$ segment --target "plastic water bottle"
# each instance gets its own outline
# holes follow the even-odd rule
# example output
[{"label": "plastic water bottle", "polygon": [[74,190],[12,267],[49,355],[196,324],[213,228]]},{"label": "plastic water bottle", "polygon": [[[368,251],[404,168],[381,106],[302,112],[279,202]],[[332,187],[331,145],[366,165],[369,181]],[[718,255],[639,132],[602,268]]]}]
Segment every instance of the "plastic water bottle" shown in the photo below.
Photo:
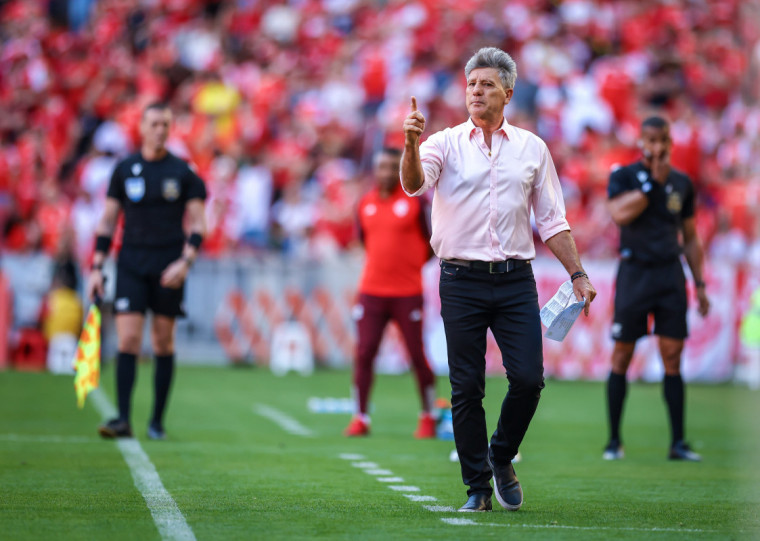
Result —
[{"label": "plastic water bottle", "polygon": [[450,408],[440,410],[441,412],[440,419],[437,426],[437,435],[438,439],[450,441],[454,439],[452,413]]}]

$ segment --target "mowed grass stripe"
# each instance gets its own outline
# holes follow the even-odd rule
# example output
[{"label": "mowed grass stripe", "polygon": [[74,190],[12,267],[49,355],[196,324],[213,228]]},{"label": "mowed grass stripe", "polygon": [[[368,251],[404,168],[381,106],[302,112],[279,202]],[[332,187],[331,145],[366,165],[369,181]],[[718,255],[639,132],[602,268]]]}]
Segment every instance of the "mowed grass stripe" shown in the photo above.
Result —
[{"label": "mowed grass stripe", "polygon": [[[413,439],[419,405],[412,376],[378,376],[372,397],[373,432],[369,438],[347,438],[342,435],[350,414],[317,414],[307,409],[308,397],[348,397],[352,375],[348,372],[318,371],[308,379],[296,374],[278,378],[263,370],[179,366],[167,418],[168,442],[144,441],[144,429],[136,428],[137,436],[198,539],[404,539],[501,538],[511,530],[494,526],[456,526],[441,522],[442,512],[430,512],[423,505],[456,509],[467,500],[458,465],[447,460],[454,442]],[[623,421],[627,459],[613,463],[600,460],[606,437],[603,384],[549,381],[521,451],[525,460],[515,467],[525,492],[525,505],[517,514],[499,510],[467,519],[504,526],[514,525],[522,539],[721,539],[751,539],[760,536],[758,520],[760,505],[760,437],[755,413],[760,410],[760,394],[729,386],[688,386],[687,437],[706,460],[700,464],[672,463],[665,459],[668,441],[667,419],[659,385],[632,384]],[[9,539],[159,539],[154,523],[113,445],[101,441],[89,446],[0,440],[0,522]],[[70,378],[0,372],[0,434],[94,437],[97,422],[91,409],[76,410]],[[268,419],[251,413],[252,404],[266,404],[302,423],[317,435],[312,438],[293,437]],[[146,426],[151,412],[151,367],[140,366],[135,394],[134,427]],[[504,378],[488,378],[484,407],[492,430],[507,386]],[[422,492],[407,495],[390,490],[378,477],[399,476]],[[352,467],[350,462],[375,462],[383,472]],[[103,379],[106,390],[112,389],[113,370],[107,365]],[[446,378],[438,379],[438,396],[449,395]],[[436,501],[413,501],[427,495]]]}]

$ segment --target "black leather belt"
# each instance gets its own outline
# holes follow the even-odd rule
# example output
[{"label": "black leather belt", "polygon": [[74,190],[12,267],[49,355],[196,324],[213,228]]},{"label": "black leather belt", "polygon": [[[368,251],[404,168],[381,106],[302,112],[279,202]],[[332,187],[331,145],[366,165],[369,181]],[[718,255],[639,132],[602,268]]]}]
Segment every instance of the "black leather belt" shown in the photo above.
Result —
[{"label": "black leather belt", "polygon": [[530,260],[509,259],[504,261],[487,262],[485,261],[474,261],[455,259],[447,259],[441,260],[441,264],[446,263],[469,268],[474,270],[490,272],[490,274],[507,273],[513,271],[526,265],[530,264]]}]

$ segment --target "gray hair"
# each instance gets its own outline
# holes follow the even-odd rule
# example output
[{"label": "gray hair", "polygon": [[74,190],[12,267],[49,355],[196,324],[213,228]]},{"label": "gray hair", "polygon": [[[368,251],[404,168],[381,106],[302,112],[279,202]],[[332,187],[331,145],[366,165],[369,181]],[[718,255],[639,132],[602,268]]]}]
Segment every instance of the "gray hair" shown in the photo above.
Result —
[{"label": "gray hair", "polygon": [[470,58],[465,67],[465,75],[468,80],[472,70],[479,68],[493,68],[498,70],[501,81],[505,89],[513,89],[517,76],[517,70],[515,62],[510,55],[500,49],[493,47],[486,47],[481,49]]}]

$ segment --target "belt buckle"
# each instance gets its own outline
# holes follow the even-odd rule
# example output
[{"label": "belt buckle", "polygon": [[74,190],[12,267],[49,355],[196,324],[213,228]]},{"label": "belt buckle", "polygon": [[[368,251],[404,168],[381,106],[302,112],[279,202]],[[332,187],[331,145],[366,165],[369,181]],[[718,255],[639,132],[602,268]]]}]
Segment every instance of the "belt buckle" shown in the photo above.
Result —
[{"label": "belt buckle", "polygon": [[[489,274],[500,274],[507,273],[511,271],[510,264],[512,263],[511,259],[503,262],[501,261],[494,262],[492,261],[489,262]],[[506,263],[506,270],[498,270],[498,266],[502,263]]]}]

